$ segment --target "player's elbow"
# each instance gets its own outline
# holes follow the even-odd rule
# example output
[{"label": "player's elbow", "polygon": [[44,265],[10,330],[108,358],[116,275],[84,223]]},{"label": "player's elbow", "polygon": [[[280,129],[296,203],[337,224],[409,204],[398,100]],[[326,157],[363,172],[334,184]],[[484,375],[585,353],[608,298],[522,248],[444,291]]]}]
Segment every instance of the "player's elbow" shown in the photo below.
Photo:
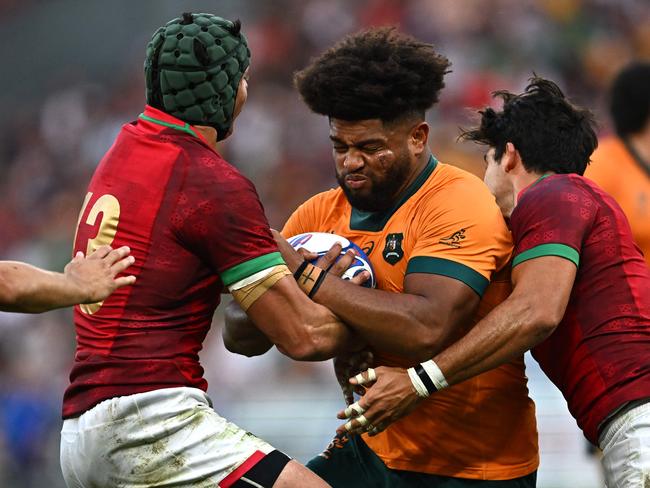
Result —
[{"label": "player's elbow", "polygon": [[300,340],[289,340],[276,345],[279,351],[290,358],[297,361],[313,361],[321,359],[321,352],[316,341],[311,336],[301,338]]},{"label": "player's elbow", "polygon": [[430,359],[438,353],[442,349],[440,346],[440,342],[437,338],[431,337],[426,337],[413,347],[409,355],[411,360],[418,363],[423,362]]},{"label": "player's elbow", "polygon": [[530,333],[542,340],[549,336],[556,328],[563,319],[565,309],[563,307],[553,306],[553,304],[539,302],[530,305],[530,311],[531,317],[528,328]]},{"label": "player's elbow", "polygon": [[411,334],[408,343],[403,346],[405,350],[399,354],[415,363],[423,362],[430,359],[442,350],[446,335],[441,332],[443,327],[432,327],[428,324],[421,323],[420,326],[414,329],[418,331]]},{"label": "player's elbow", "polygon": [[292,359],[299,361],[319,361],[329,359],[331,355],[328,350],[327,343],[323,336],[324,330],[317,325],[309,322],[304,322],[300,328],[294,329],[300,332],[288,336],[283,340],[281,344],[276,344],[278,350]]}]

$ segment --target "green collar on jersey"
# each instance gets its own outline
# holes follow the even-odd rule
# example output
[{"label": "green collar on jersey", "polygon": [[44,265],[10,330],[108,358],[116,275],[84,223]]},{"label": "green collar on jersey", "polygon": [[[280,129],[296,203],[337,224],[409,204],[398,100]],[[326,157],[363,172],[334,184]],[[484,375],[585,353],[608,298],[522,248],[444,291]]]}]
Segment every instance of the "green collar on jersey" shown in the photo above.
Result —
[{"label": "green collar on jersey", "polygon": [[535,186],[539,183],[546,178],[555,174],[556,173],[548,173],[541,176],[531,184],[529,188],[531,188]]},{"label": "green collar on jersey", "polygon": [[406,201],[418,191],[434,171],[438,164],[437,160],[432,154],[426,166],[418,176],[405,190],[394,206],[387,210],[376,212],[366,212],[352,208],[350,220],[350,230],[356,230],[376,232],[381,231],[392,216]]},{"label": "green collar on jersey", "polygon": [[170,123],[157,119],[151,117],[141,113],[139,116],[140,119],[160,125],[178,130],[192,135],[195,137],[199,138],[198,134],[193,130],[190,124],[186,122],[184,125],[174,124]]}]

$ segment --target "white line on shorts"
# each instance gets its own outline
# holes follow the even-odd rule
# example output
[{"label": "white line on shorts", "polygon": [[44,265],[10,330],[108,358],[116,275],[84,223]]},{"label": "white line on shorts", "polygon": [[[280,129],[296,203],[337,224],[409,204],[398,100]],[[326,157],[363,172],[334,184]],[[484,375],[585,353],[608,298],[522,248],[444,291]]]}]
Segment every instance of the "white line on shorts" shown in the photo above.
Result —
[{"label": "white line on shorts", "polygon": [[244,481],[253,486],[257,488],[265,488],[265,487],[243,476],[239,479],[243,481]]}]

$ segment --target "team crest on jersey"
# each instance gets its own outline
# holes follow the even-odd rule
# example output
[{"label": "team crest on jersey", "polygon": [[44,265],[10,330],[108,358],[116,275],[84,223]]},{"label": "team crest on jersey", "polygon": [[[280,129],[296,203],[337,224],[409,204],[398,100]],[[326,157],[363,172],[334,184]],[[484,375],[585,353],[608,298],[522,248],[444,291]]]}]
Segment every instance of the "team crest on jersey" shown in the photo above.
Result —
[{"label": "team crest on jersey", "polygon": [[463,228],[455,232],[451,235],[447,237],[440,239],[439,243],[455,248],[461,248],[461,241],[466,238],[465,233],[465,229]]},{"label": "team crest on jersey", "polygon": [[392,265],[396,264],[398,262],[403,258],[404,252],[402,248],[403,233],[393,233],[387,235],[386,239],[386,243],[383,252],[383,257],[385,261]]}]

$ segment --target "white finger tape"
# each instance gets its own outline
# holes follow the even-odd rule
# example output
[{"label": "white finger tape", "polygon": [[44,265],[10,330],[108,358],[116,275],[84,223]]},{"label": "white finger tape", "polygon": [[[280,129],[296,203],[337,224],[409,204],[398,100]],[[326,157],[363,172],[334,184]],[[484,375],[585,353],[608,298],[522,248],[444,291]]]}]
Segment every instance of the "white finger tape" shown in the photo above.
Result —
[{"label": "white finger tape", "polygon": [[368,381],[371,382],[375,381],[377,377],[376,374],[376,372],[374,368],[370,368],[367,370],[368,376]]},{"label": "white finger tape", "polygon": [[367,418],[363,415],[359,415],[356,419],[360,426],[364,427],[369,424],[369,422]]},{"label": "white finger tape", "polygon": [[344,412],[345,416],[349,418],[353,416],[353,413],[356,413],[356,415],[361,415],[365,412],[364,408],[360,406],[358,402],[355,402],[345,409]]},{"label": "white finger tape", "polygon": [[374,369],[375,368],[370,368],[366,371],[367,373],[367,379],[363,377],[363,372],[356,375],[355,379],[359,385],[363,385],[368,383],[373,382],[376,380],[376,373]]}]

